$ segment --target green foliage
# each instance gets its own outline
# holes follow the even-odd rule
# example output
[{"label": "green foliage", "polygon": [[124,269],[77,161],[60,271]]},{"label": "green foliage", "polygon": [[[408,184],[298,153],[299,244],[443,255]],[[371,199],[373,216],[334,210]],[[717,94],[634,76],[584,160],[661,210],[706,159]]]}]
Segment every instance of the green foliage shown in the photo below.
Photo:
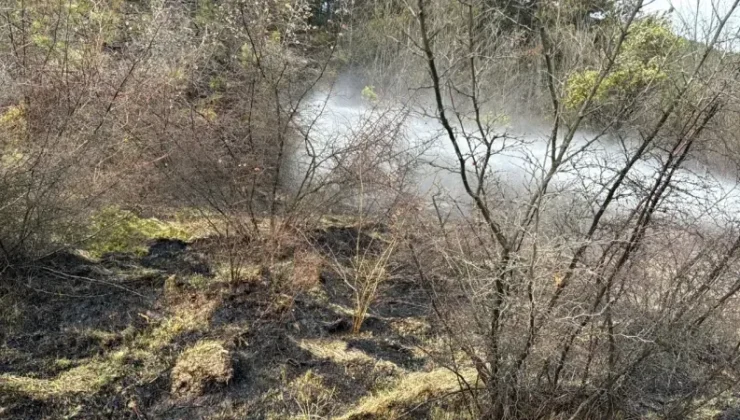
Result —
[{"label": "green foliage", "polygon": [[672,32],[669,21],[664,19],[654,18],[649,18],[635,23],[630,29],[629,34],[624,43],[622,57],[626,62],[639,62],[646,63],[653,62],[666,57],[669,52],[674,49],[685,45],[686,41]]},{"label": "green foliage", "polygon": [[195,289],[199,290],[203,290],[207,288],[210,282],[208,278],[200,274],[196,274],[188,278],[188,284]]},{"label": "green foliage", "polygon": [[[669,77],[663,62],[671,53],[685,44],[684,40],[673,33],[667,21],[659,19],[651,18],[637,22],[632,26],[611,72],[602,81],[595,92],[593,100],[597,103],[602,102],[612,97],[621,97],[630,95],[648,86],[663,81]],[[568,80],[564,103],[568,109],[578,108],[587,98],[598,80],[600,72],[596,70],[588,69],[572,74]]]},{"label": "green foliage", "polygon": [[141,218],[129,211],[122,210],[116,207],[108,207],[92,217],[90,229],[93,237],[85,243],[87,250],[94,256],[98,257],[109,252],[145,252],[145,242],[150,239],[159,238],[170,238],[187,240],[191,237],[188,232],[178,224],[165,222],[152,218]]},{"label": "green foliage", "polygon": [[26,153],[24,153],[24,141],[27,131],[26,127],[27,123],[25,107],[21,106],[9,106],[4,113],[0,114],[0,175],[9,171],[23,170],[22,166],[25,161]]},{"label": "green foliage", "polygon": [[54,47],[54,43],[50,37],[46,35],[40,34],[33,34],[31,37],[33,44],[38,47],[46,50],[50,50]]},{"label": "green foliage", "polygon": [[481,121],[484,126],[491,127],[505,127],[511,125],[511,117],[504,113],[497,113],[489,112],[481,115]]},{"label": "green foliage", "polygon": [[378,97],[375,91],[375,90],[374,86],[365,86],[361,92],[362,97],[367,100],[374,102],[378,100]]},{"label": "green foliage", "polygon": [[276,30],[270,33],[270,38],[269,36],[270,41],[276,44],[280,44],[282,39],[282,37],[280,31]]},{"label": "green foliage", "polygon": [[197,110],[202,117],[209,122],[215,122],[218,117],[218,115],[215,110],[212,106],[206,106],[202,107],[199,107]]},{"label": "green foliage", "polygon": [[211,0],[198,0],[196,6],[196,11],[194,21],[199,26],[204,26],[208,25],[212,23],[216,20],[217,14],[216,4]]},{"label": "green foliage", "polygon": [[254,54],[251,46],[249,43],[245,43],[240,47],[239,60],[244,68],[249,68],[254,61]]},{"label": "green foliage", "polygon": [[8,14],[8,24],[19,28],[27,26],[28,42],[25,43],[23,52],[26,59],[30,61],[34,60],[45,65],[63,65],[67,67],[80,68],[91,64],[91,55],[100,54],[99,42],[113,42],[126,38],[124,32],[130,33],[134,25],[129,21],[124,20],[121,10],[124,5],[124,0],[109,0],[102,2],[88,0],[48,1],[30,1],[10,0],[8,10],[14,10]]},{"label": "green foliage", "polygon": [[223,77],[219,76],[218,76],[211,78],[209,82],[209,86],[212,90],[217,91],[222,91],[226,89],[226,81]]},{"label": "green foliage", "polygon": [[0,155],[2,153],[1,164],[6,167],[18,162],[22,159],[23,153],[18,149],[22,146],[22,142],[25,137],[27,121],[25,108],[22,106],[9,106],[4,113],[0,114]]},{"label": "green foliage", "polygon": [[21,106],[11,106],[7,108],[5,112],[0,115],[0,127],[4,130],[12,130],[17,129],[23,127],[25,120],[25,109]]}]

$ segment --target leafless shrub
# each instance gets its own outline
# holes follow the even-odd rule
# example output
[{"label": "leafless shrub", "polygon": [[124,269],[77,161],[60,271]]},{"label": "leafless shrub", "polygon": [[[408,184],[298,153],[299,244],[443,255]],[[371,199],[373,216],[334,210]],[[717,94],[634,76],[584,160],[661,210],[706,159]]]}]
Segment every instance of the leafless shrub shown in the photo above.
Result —
[{"label": "leafless shrub", "polygon": [[[79,10],[55,2],[11,2],[0,9],[3,23],[0,27],[4,101],[2,108],[2,162],[0,169],[2,198],[0,243],[6,265],[43,256],[84,238],[85,222],[91,211],[97,208],[131,168],[131,151],[118,135],[115,122],[119,104],[133,91],[129,85],[149,51],[150,42],[123,61],[115,60],[99,47],[103,39],[115,30],[115,24],[99,5],[91,5],[95,13],[90,28],[82,30],[84,17]],[[142,37],[150,41],[152,33],[147,32]]]},{"label": "leafless shrub", "polygon": [[[641,106],[653,103],[658,79],[650,79],[633,91],[616,92],[605,103],[599,93],[602,85],[620,74],[620,62],[634,45],[632,36],[652,21],[637,17],[643,4],[632,5],[610,32],[592,81],[575,107],[571,104],[574,80],[569,65],[559,60],[567,33],[543,11],[530,28],[540,37],[546,85],[551,97],[551,127],[541,141],[542,155],[526,154],[521,160],[529,174],[522,189],[502,190],[496,173],[497,153],[514,140],[484,118],[488,92],[479,85],[490,63],[489,48],[475,36],[475,4],[458,4],[461,25],[452,25],[447,3],[419,0],[413,10],[419,26],[414,50],[425,57],[435,99],[433,109],[454,152],[450,168],[458,177],[474,213],[461,212],[456,220],[438,211],[439,226],[425,236],[424,248],[415,250],[418,272],[436,300],[436,312],[450,339],[450,350],[442,358],[451,369],[459,371],[459,352],[476,368],[485,392],[470,384],[470,393],[481,399],[480,414],[486,418],[587,418],[614,415],[615,410],[626,410],[627,402],[667,394],[677,399],[662,403],[667,411],[689,406],[699,393],[727,389],[713,367],[699,361],[707,347],[695,341],[707,331],[703,327],[740,289],[725,275],[738,258],[734,237],[711,236],[718,253],[711,256],[694,246],[707,240],[707,214],[722,217],[723,208],[709,197],[705,215],[696,215],[684,204],[711,189],[683,171],[688,160],[727,102],[705,66],[733,9],[722,20],[711,43],[680,56],[681,63],[691,63],[691,77],[664,91],[660,111],[634,112]],[[621,151],[609,161],[588,157],[614,127],[639,133],[635,140],[615,135]],[[563,214],[559,204],[568,199],[569,185],[580,184],[581,210]],[[634,388],[649,371],[674,374],[642,393]],[[576,140],[580,128],[606,107],[610,109],[601,116],[601,132]],[[738,336],[734,334],[723,347],[723,361],[736,358]],[[442,43],[446,32],[458,30],[460,35],[452,45]],[[664,261],[681,255],[676,269]],[[714,219],[717,223],[734,232],[736,225]],[[455,60],[455,50],[466,50],[465,59]],[[676,57],[668,53],[661,67]]]}]

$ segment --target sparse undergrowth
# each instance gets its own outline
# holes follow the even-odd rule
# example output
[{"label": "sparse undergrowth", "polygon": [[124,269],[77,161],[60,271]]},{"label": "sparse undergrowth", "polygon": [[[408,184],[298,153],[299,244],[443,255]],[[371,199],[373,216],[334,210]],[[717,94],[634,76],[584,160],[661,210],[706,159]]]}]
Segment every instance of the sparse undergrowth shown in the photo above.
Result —
[{"label": "sparse undergrowth", "polygon": [[[369,313],[362,335],[349,335],[352,315],[351,291],[324,260],[327,249],[340,252],[356,238],[329,229],[324,238],[321,229],[314,232],[319,248],[290,248],[271,265],[256,255],[244,260],[239,279],[232,279],[212,241],[186,243],[185,224],[170,225],[117,210],[111,216],[122,223],[124,236],[112,242],[102,236],[89,250],[97,259],[78,258],[54,269],[81,272],[96,282],[82,280],[57,286],[71,296],[51,298],[57,315],[56,323],[23,323],[24,314],[18,314],[13,334],[4,335],[0,355],[0,410],[5,418],[47,418],[60,416],[94,418],[128,418],[142,414],[152,418],[207,418],[216,419],[269,418],[275,419],[386,418],[413,408],[427,398],[438,397],[457,386],[454,378],[413,348],[419,341],[414,331],[430,332],[425,312],[411,305],[402,315],[383,315],[382,299]],[[21,306],[40,292],[5,296]],[[20,339],[30,334],[43,341],[42,347]],[[211,268],[177,263],[197,259]],[[188,402],[203,398],[216,402],[208,406]],[[423,413],[442,411],[442,407],[421,407]],[[395,286],[390,282],[382,292],[389,292]]]},{"label": "sparse undergrowth", "polygon": [[[23,293],[6,293],[3,317],[8,321],[0,351],[0,415],[8,419],[59,418],[128,418],[289,419],[385,420],[406,418],[444,420],[478,418],[470,401],[459,392],[463,382],[473,387],[481,386],[473,366],[457,365],[455,374],[429,355],[445,349],[418,284],[395,274],[383,281],[358,334],[351,333],[354,305],[352,289],[335,269],[341,258],[326,259],[343,254],[347,270],[352,268],[351,246],[358,241],[351,228],[331,225],[314,230],[311,244],[295,241],[271,259],[254,252],[240,262],[239,277],[233,277],[219,251],[219,236],[185,243],[179,239],[150,240],[143,234],[126,249],[147,248],[146,252],[112,252],[91,260],[69,255],[52,264],[56,271],[80,273],[63,283],[47,278],[47,290],[24,289]],[[732,394],[722,395],[708,402],[697,414],[721,418],[737,404]],[[48,311],[30,320],[30,313],[11,308],[30,308],[31,301]]]},{"label": "sparse undergrowth", "polygon": [[0,387],[6,391],[25,395],[38,401],[51,401],[75,395],[94,395],[121,379],[142,383],[155,380],[167,370],[172,358],[170,350],[174,349],[174,342],[179,336],[205,331],[209,314],[215,308],[210,302],[200,306],[171,307],[171,313],[156,320],[150,318],[144,313],[137,314],[148,323],[136,334],[129,329],[122,332],[119,337],[124,344],[112,350],[90,358],[85,358],[72,362],[66,359],[56,359],[51,363],[74,366],[52,378],[38,378],[5,373],[1,377]]},{"label": "sparse undergrowth", "polygon": [[[439,368],[429,372],[414,372],[403,376],[385,390],[361,399],[358,404],[341,417],[342,420],[381,419],[392,419],[401,418],[409,413],[413,408],[417,408],[425,403],[454,392],[460,389],[460,383],[457,376],[447,369]],[[471,369],[464,371],[463,375],[467,381],[473,381],[476,373]],[[444,410],[436,407],[436,418],[443,418]],[[459,411],[454,418],[465,419],[465,412]]]}]

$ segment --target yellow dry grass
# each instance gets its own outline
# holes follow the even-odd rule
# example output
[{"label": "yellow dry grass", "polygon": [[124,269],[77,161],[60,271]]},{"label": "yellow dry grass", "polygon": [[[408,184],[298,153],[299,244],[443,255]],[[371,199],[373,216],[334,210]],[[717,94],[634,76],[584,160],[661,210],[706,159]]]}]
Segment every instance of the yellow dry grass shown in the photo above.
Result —
[{"label": "yellow dry grass", "polygon": [[198,396],[209,383],[227,383],[233,375],[233,370],[230,353],[225,348],[221,342],[213,340],[201,340],[193,346],[187,349],[179,356],[171,374],[171,394],[186,396]]},{"label": "yellow dry grass", "polygon": [[349,362],[372,362],[374,359],[361,350],[355,349],[348,349],[348,343],[342,340],[332,339],[304,339],[297,343],[302,349],[309,352],[318,359],[328,359],[334,362],[341,364]]},{"label": "yellow dry grass", "polygon": [[[135,375],[142,381],[150,381],[156,378],[169,367],[169,361],[157,354],[171,343],[179,335],[194,331],[201,331],[208,327],[210,315],[215,308],[215,302],[208,302],[195,308],[191,306],[176,307],[171,316],[159,321],[149,330],[134,338],[130,343],[115,351],[88,359],[76,366],[67,370],[52,378],[45,379],[7,374],[0,375],[0,392],[13,392],[25,394],[33,398],[44,399],[82,393],[94,394],[123,376]],[[132,372],[134,362],[139,368]]]},{"label": "yellow dry grass", "polygon": [[[397,418],[402,415],[404,411],[429,399],[441,396],[459,389],[458,377],[451,371],[439,368],[430,372],[413,372],[399,379],[395,385],[374,395],[368,396],[360,400],[358,404],[336,420],[351,420],[371,418],[385,419],[389,420]],[[463,376],[470,382],[475,376],[475,371],[471,369],[463,372]]]}]

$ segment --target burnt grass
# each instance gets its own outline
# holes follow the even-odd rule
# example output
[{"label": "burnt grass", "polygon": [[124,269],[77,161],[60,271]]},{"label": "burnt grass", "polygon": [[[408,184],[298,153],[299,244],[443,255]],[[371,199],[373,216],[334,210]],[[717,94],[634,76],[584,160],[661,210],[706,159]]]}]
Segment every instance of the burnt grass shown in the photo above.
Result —
[{"label": "burnt grass", "polygon": [[[270,267],[261,270],[259,276],[235,283],[218,278],[217,259],[212,250],[218,238],[192,242],[163,239],[152,241],[145,255],[119,253],[92,260],[73,253],[60,253],[23,268],[22,274],[5,279],[0,294],[2,323],[0,330],[0,419],[107,418],[113,419],[288,418],[300,412],[287,390],[290,384],[310,371],[320,376],[332,396],[322,409],[327,419],[340,414],[396,376],[377,368],[384,363],[408,373],[429,370],[432,362],[417,350],[429,333],[429,328],[403,328],[398,325],[428,325],[426,296],[411,273],[399,265],[382,288],[359,336],[349,334],[351,319],[346,308],[351,308],[351,290],[329,265],[321,269],[317,284],[309,290],[287,291],[271,277]],[[185,400],[171,394],[170,373],[178,354],[203,339],[221,341],[232,359],[233,375],[227,384],[209,384],[202,394]],[[313,250],[336,261],[352,258],[358,238],[362,249],[372,251],[378,241],[350,227],[333,227],[314,231],[309,235]],[[140,357],[125,356],[112,377],[89,389],[64,389],[63,379],[95,360],[118,360],[115,355],[131,353],[132,347],[152,354]],[[350,353],[364,355],[356,360],[344,360],[312,352],[299,344],[304,340],[316,342],[341,340]],[[152,338],[153,332],[167,329],[175,315],[186,318],[188,310],[203,327],[176,329],[164,338]],[[32,378],[31,384],[55,383],[54,392],[40,391],[29,385],[17,385],[18,378]],[[283,258],[289,262],[293,254],[289,248]]]}]

